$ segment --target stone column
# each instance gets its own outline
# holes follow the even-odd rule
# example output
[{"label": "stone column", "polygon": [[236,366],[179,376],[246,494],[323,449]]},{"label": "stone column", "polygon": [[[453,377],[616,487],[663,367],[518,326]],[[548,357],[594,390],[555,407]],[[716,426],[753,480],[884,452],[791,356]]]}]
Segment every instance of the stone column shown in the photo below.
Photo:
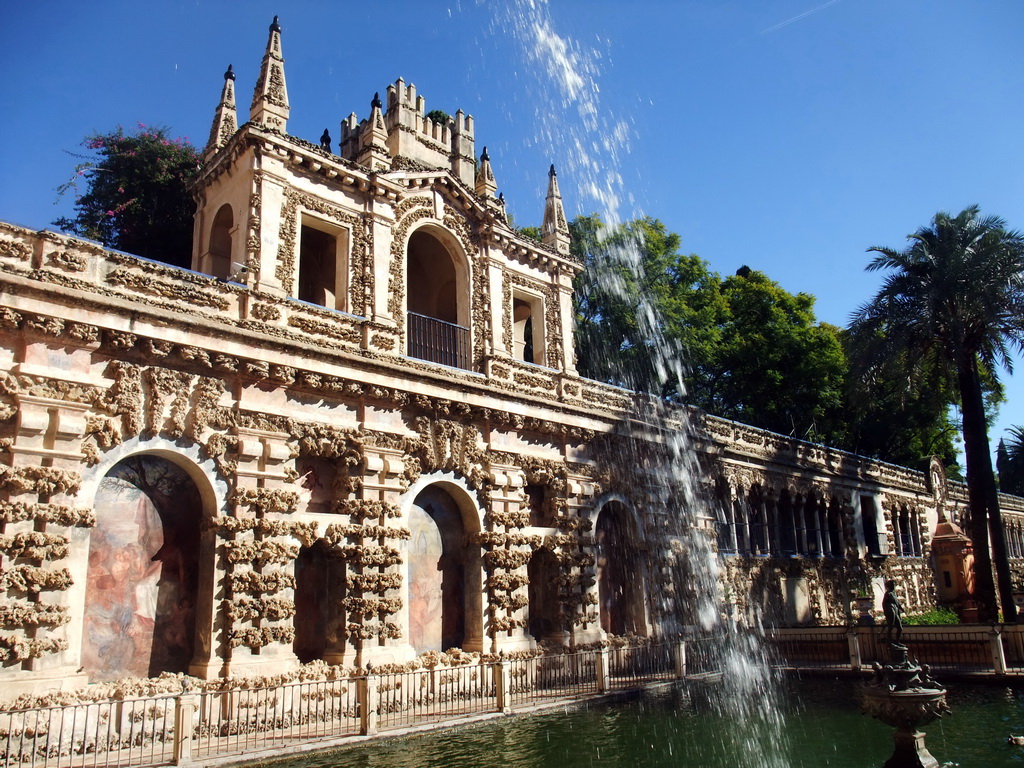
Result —
[{"label": "stone column", "polygon": [[507,306],[503,292],[504,271],[500,252],[491,253],[498,250],[488,243],[483,246],[485,258],[480,262],[487,265],[488,288],[490,293],[491,313],[490,333],[485,354],[508,357],[513,351],[507,348],[504,338],[504,330],[506,323],[510,321],[508,315],[511,311],[511,307]]},{"label": "stone column", "polygon": [[[491,464],[491,475],[493,486],[490,496],[489,525],[490,532],[520,535],[529,524],[529,512],[525,503],[524,487],[526,480],[521,468],[512,466]],[[492,576],[500,573],[521,577],[525,584],[512,591],[494,589],[489,583],[485,593],[488,597],[484,615],[492,617],[492,623],[507,621],[518,622],[510,629],[491,629],[491,653],[527,649],[533,644],[525,626],[530,605],[512,609],[504,608],[492,602],[500,597],[521,598],[528,596],[528,568],[525,562],[521,567],[515,569],[491,567],[487,573]],[[495,545],[490,548],[526,552],[522,545]]]},{"label": "stone column", "polygon": [[368,204],[373,214],[368,223],[372,236],[372,248],[366,255],[365,269],[374,276],[372,304],[367,313],[376,322],[386,326],[396,326],[396,320],[389,309],[391,264],[393,258],[392,249],[394,237],[394,207],[378,201]]},{"label": "stone column", "polygon": [[[279,296],[287,295],[282,278],[278,273],[278,263],[283,259],[290,260],[292,267],[290,274],[282,276],[293,281],[292,294],[297,294],[299,221],[290,221],[294,231],[293,243],[282,243],[279,236],[281,231],[283,209],[285,198],[285,182],[271,173],[282,174],[283,166],[281,159],[270,155],[261,155],[263,170],[253,173],[254,198],[257,209],[251,213],[251,221],[258,222],[258,227],[250,235],[249,249],[258,264],[258,272],[253,283],[254,289]],[[280,253],[283,245],[294,250],[291,254]]]},{"label": "stone column", "polygon": [[[235,504],[234,516],[244,519],[281,519],[294,511],[296,496],[291,484],[286,464],[292,457],[288,433],[238,427],[236,485],[233,497]],[[292,669],[298,664],[290,639],[291,619],[276,621],[258,618],[228,628],[228,637],[252,628],[266,631],[279,636],[265,645],[253,648],[244,644],[236,645],[229,650],[230,658],[225,665],[232,675],[275,674]],[[245,573],[254,572],[264,578],[274,580],[274,588],[266,590],[232,590],[233,596],[274,597],[284,600],[294,600],[294,588],[288,584],[294,580],[294,562],[269,562],[262,565],[254,563],[235,562],[226,578],[230,586]],[[235,533],[234,541],[271,542],[287,545],[294,544],[290,537],[261,537],[254,530]],[[247,398],[243,392],[239,402]]]},{"label": "stone column", "polygon": [[[379,625],[393,624],[399,628],[400,634],[395,637],[384,635],[361,641],[361,663],[388,663],[407,659],[414,655],[408,638],[408,603],[409,585],[405,583],[408,559],[402,533],[397,533],[395,538],[384,538],[370,543],[382,543],[403,552],[403,562],[392,566],[372,568],[377,572],[385,574],[397,574],[402,576],[402,583],[398,588],[365,595],[369,598],[400,598],[403,606],[393,615],[380,614],[377,620]],[[364,460],[362,465],[361,494],[364,502],[382,502],[387,508],[398,509],[406,486],[404,453],[397,449],[364,445],[362,449]],[[407,530],[407,522],[400,518],[367,518],[363,524]]]},{"label": "stone column", "polygon": [[572,276],[560,270],[558,276],[559,315],[562,347],[563,369],[566,374],[574,375],[578,373],[575,362],[574,327],[574,315],[572,299],[573,295]]},{"label": "stone column", "polygon": [[[3,683],[9,694],[16,695],[22,682],[56,681],[57,687],[81,685],[87,681],[80,673],[83,626],[82,606],[86,599],[89,510],[83,507],[80,525],[58,513],[61,508],[79,509],[77,495],[86,456],[80,448],[86,432],[86,416],[91,406],[82,403],[20,393],[15,396],[17,419],[12,443],[8,448],[10,467],[0,487],[14,511],[12,522],[0,523],[0,532],[9,536],[38,533],[53,543],[42,546],[52,554],[29,560],[32,566],[55,572],[67,569],[73,583],[64,589],[56,588],[29,593],[17,603],[38,611],[61,611],[71,617],[67,624],[49,623],[14,628],[2,634],[25,639],[40,646],[22,661],[16,683]],[[12,557],[0,551],[5,566],[13,565]],[[61,556],[59,552],[65,540],[67,553]]]}]

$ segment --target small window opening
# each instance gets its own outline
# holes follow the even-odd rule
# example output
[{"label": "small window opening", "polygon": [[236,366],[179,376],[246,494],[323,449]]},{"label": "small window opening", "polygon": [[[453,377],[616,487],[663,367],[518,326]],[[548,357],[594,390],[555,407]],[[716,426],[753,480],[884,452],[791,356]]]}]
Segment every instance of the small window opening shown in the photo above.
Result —
[{"label": "small window opening", "polygon": [[545,364],[544,354],[542,302],[539,298],[516,294],[513,298],[513,357],[524,362],[541,365]]},{"label": "small window opening", "polygon": [[346,295],[347,291],[345,262],[343,248],[343,238],[339,233],[326,231],[303,223],[300,232],[298,299],[331,309],[343,311],[347,310]]},{"label": "small window opening", "polygon": [[545,526],[549,524],[544,508],[545,506],[546,487],[538,484],[527,484],[524,489],[527,497],[530,516],[530,526]]},{"label": "small window opening", "polygon": [[879,531],[878,522],[878,509],[874,498],[870,496],[861,496],[861,502],[862,524],[867,551],[870,556],[882,556],[887,553],[887,547],[883,547],[881,537],[885,535]]}]

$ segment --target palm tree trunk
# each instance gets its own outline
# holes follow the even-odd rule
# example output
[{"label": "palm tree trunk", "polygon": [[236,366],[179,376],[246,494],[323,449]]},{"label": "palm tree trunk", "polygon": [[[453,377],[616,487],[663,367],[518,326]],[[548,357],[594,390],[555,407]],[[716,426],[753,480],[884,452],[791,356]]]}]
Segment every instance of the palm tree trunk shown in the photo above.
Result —
[{"label": "palm tree trunk", "polygon": [[983,622],[997,622],[996,596],[989,545],[990,537],[996,566],[999,576],[999,594],[1005,621],[1015,621],[1016,607],[1013,599],[1011,579],[999,506],[997,488],[991,460],[984,409],[983,393],[975,355],[971,354],[958,363],[958,383],[960,389],[967,482],[971,517],[970,528],[974,548],[975,598],[979,605],[979,620]]}]

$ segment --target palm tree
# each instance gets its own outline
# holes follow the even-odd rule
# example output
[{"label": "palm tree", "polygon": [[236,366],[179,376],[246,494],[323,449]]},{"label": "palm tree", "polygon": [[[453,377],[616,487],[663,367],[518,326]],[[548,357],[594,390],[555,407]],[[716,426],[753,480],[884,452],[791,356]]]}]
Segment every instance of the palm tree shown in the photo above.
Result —
[{"label": "palm tree", "polygon": [[992,575],[993,556],[998,572],[999,595],[1005,621],[1013,621],[1016,615],[986,423],[985,389],[998,388],[997,368],[1002,367],[1012,373],[1011,350],[1024,350],[1024,235],[1006,229],[1005,221],[995,216],[981,217],[978,206],[970,206],[956,216],[937,212],[931,224],[908,236],[910,243],[903,251],[874,246],[868,250],[878,254],[868,266],[868,271],[891,270],[876,297],[853,314],[850,331],[858,341],[859,359],[866,375],[877,374],[893,356],[905,355],[910,363],[907,385],[913,385],[915,372],[941,369],[959,397],[966,464],[971,536],[974,544],[976,597],[982,622],[997,619],[996,593]]}]

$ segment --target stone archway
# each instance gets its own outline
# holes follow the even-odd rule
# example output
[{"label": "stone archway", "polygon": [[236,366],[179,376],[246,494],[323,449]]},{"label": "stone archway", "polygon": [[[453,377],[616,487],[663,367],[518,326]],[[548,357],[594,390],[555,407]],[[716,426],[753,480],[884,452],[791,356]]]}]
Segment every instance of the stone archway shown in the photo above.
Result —
[{"label": "stone archway", "polygon": [[441,484],[432,484],[417,492],[409,513],[408,588],[409,642],[417,653],[433,650],[443,651],[453,647],[480,651],[481,639],[481,622],[480,599],[481,579],[479,546],[470,542],[467,534],[474,532],[466,523],[462,508],[454,496]]},{"label": "stone archway", "polygon": [[617,635],[635,634],[647,635],[643,561],[636,524],[630,512],[621,502],[613,500],[604,505],[599,512],[595,529],[598,554],[597,563],[598,586],[601,629],[610,634]]},{"label": "stone archway", "polygon": [[201,491],[185,469],[162,455],[139,453],[118,461],[100,481],[94,503],[97,522],[91,533],[86,581],[82,665],[92,682],[128,676],[149,677],[165,672],[188,672],[197,650],[197,609],[200,587],[201,521],[205,510]]}]

